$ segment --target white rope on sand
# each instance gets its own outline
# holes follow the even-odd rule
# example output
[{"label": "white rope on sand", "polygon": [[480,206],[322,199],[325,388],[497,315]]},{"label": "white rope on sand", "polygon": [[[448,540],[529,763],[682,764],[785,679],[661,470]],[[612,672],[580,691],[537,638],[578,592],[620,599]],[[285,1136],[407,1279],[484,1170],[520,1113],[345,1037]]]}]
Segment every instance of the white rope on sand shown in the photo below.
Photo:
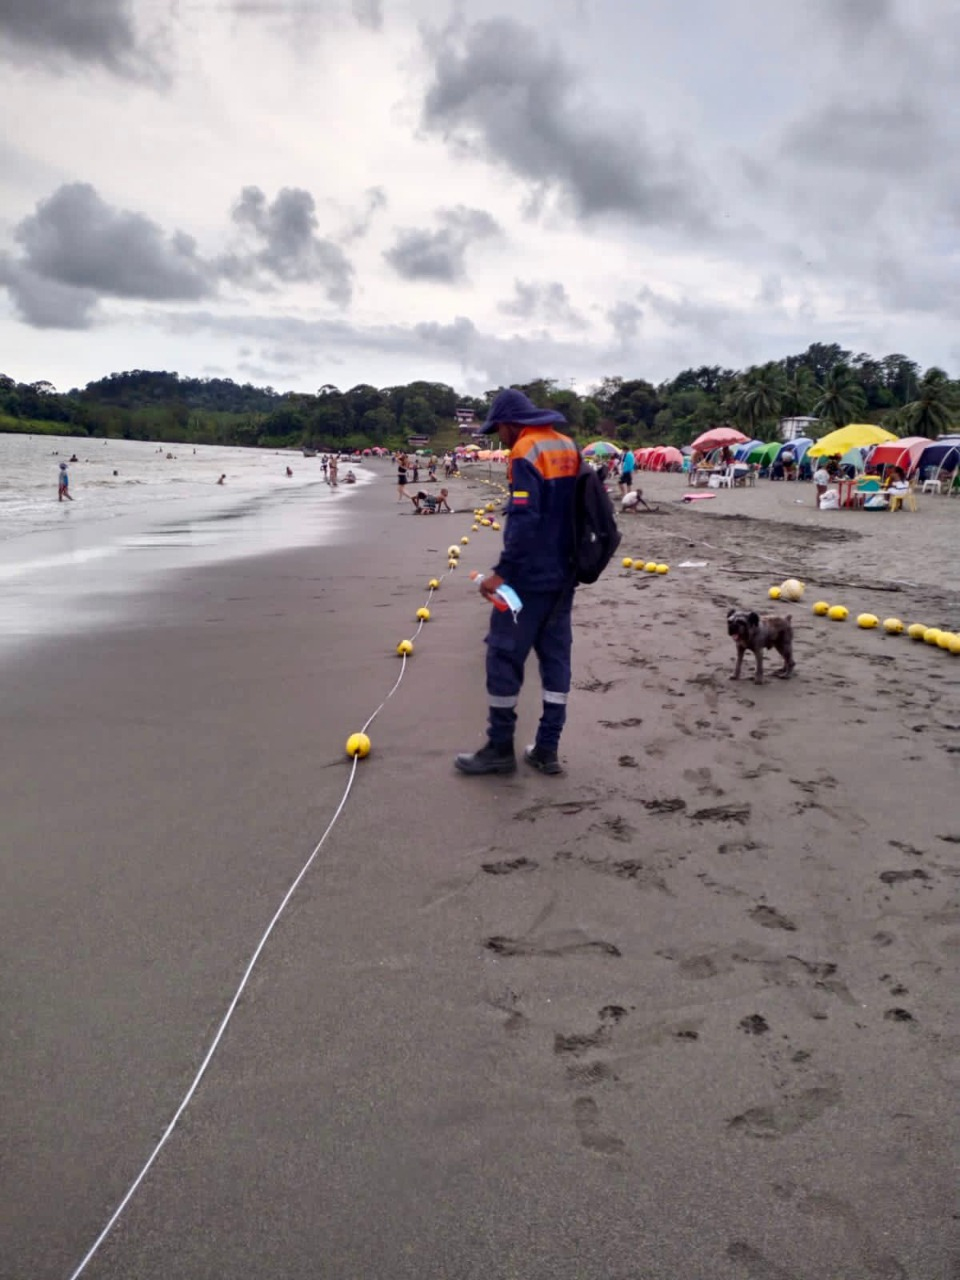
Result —
[{"label": "white rope on sand", "polygon": [[[344,810],[355,780],[360,756],[354,755],[345,788],[335,811],[317,843],[287,890],[256,946],[222,1020],[192,1081],[158,1142],[96,1239],[72,1274],[69,1280],[78,1280],[111,1232],[135,1194],[170,1137],[191,1101],[211,1062],[263,950],[270,936],[292,897],[303,880]],[[363,725],[361,732],[366,731],[400,687],[407,667],[407,654],[402,654],[400,672],[394,685]],[[421,619],[411,641],[416,640],[423,628],[426,619]],[[424,608],[428,606],[436,588],[430,587]]]}]

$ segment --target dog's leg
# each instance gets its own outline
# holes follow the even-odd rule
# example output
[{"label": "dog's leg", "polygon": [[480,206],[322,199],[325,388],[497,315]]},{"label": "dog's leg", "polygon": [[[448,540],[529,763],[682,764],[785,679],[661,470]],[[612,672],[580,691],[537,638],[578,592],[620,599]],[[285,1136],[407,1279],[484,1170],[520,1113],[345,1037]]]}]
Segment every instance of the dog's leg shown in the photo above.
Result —
[{"label": "dog's leg", "polygon": [[792,637],[788,634],[781,638],[776,647],[783,660],[783,667],[776,673],[779,678],[789,678],[795,669],[795,665],[792,654]]},{"label": "dog's leg", "polygon": [[739,680],[745,651],[744,647],[739,644],[737,646],[737,655],[734,673],[730,677],[731,680]]},{"label": "dog's leg", "polygon": [[754,678],[754,682],[759,685],[764,684],[763,673],[763,649],[760,644],[753,650],[756,662],[756,669]]}]

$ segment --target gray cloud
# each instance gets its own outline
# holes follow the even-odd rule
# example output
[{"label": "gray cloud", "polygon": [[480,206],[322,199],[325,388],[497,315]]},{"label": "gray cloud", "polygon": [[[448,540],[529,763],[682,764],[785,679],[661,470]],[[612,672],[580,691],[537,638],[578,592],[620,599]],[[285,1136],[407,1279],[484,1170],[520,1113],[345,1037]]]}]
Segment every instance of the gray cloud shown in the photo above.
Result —
[{"label": "gray cloud", "polygon": [[33,327],[41,329],[86,329],[93,325],[98,298],[96,292],[90,289],[73,287],[44,277],[26,268],[6,254],[0,254],[0,286],[6,287],[22,320]]},{"label": "gray cloud", "polygon": [[213,293],[213,281],[208,267],[198,255],[194,241],[181,231],[167,237],[159,226],[142,215],[108,206],[90,184],[78,183],[63,185],[16,226],[13,236],[23,252],[18,260],[6,258],[2,278],[24,320],[39,327],[89,327],[96,298],[101,296],[158,301],[196,301]]},{"label": "gray cloud", "polygon": [[376,214],[386,208],[388,200],[385,190],[380,185],[366,189],[364,209],[353,218],[350,224],[339,238],[342,242],[349,243],[364,238],[368,233]]},{"label": "gray cloud", "polygon": [[518,279],[514,283],[514,298],[499,304],[498,309],[504,314],[523,319],[538,318],[546,322],[557,322],[571,327],[582,328],[586,326],[585,318],[573,308],[564,285],[560,282],[525,282]]},{"label": "gray cloud", "polygon": [[453,209],[441,210],[437,215],[440,227],[434,231],[423,229],[400,229],[395,245],[384,253],[384,257],[399,275],[410,280],[427,280],[446,284],[460,283],[466,279],[465,259],[467,251],[475,241],[496,237],[503,233],[501,227],[488,212],[459,206]]},{"label": "gray cloud", "polygon": [[621,346],[630,346],[637,337],[643,314],[643,309],[633,303],[621,301],[606,311],[606,318],[613,329],[617,339]]},{"label": "gray cloud", "polygon": [[457,364],[465,377],[474,378],[485,386],[527,381],[540,376],[561,376],[583,356],[582,344],[558,341],[547,332],[504,338],[480,331],[470,319],[458,316],[450,323],[426,322],[410,325],[354,326],[345,320],[327,319],[312,321],[286,316],[219,315],[207,311],[166,315],[161,322],[174,333],[204,332],[256,340],[272,348],[303,351],[305,366],[322,349],[325,361],[334,361],[338,351]]},{"label": "gray cloud", "polygon": [[383,0],[352,0],[352,10],[355,17],[360,24],[373,30],[380,30],[383,25]]},{"label": "gray cloud", "polygon": [[138,40],[133,20],[131,0],[0,0],[0,50],[19,59],[26,55],[54,63],[72,62],[100,66],[118,75],[155,82],[165,78],[156,50]]},{"label": "gray cloud", "polygon": [[321,283],[329,300],[340,306],[348,305],[352,297],[353,268],[338,245],[317,235],[318,223],[314,198],[308,191],[297,188],[282,188],[271,204],[260,187],[248,186],[243,189],[232,213],[234,223],[260,246],[249,253],[226,255],[217,264],[222,274],[236,283],[254,283],[262,273],[286,283]]},{"label": "gray cloud", "polygon": [[635,118],[599,124],[597,112],[581,99],[579,73],[557,53],[542,46],[536,31],[510,18],[501,17],[450,30],[433,43],[434,77],[423,104],[422,121],[424,128],[502,165],[533,185],[554,191],[580,216],[620,214],[647,225],[694,226],[703,231],[708,224],[694,179],[681,155],[659,156],[643,138],[643,124]]},{"label": "gray cloud", "polygon": [[931,113],[914,100],[903,98],[895,102],[876,101],[868,104],[836,102],[824,104],[786,129],[781,146],[781,156],[812,166],[897,174],[916,173],[936,161],[942,152],[936,123]]}]

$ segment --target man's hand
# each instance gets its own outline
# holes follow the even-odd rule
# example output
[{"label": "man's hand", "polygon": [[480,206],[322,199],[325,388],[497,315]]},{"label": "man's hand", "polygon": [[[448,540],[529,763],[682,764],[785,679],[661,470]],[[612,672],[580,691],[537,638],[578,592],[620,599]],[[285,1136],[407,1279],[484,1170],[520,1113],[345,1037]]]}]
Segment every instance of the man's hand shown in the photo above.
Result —
[{"label": "man's hand", "polygon": [[495,573],[491,573],[481,581],[480,586],[481,593],[488,602],[493,603],[494,595],[497,589],[504,583],[504,579]]}]

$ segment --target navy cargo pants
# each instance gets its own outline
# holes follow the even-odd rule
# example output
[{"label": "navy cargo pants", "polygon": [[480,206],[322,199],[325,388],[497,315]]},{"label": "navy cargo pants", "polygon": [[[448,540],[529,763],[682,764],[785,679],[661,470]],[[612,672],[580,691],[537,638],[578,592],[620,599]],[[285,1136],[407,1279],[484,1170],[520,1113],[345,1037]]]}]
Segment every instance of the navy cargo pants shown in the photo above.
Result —
[{"label": "navy cargo pants", "polygon": [[571,681],[572,613],[574,587],[568,586],[556,591],[523,593],[523,607],[515,621],[512,613],[493,610],[487,642],[486,674],[489,711],[489,740],[497,744],[512,744],[517,717],[516,708],[523,681],[525,663],[532,647],[537,655],[543,692],[543,711],[536,738],[537,745],[546,750],[557,750],[566,715],[566,708]]}]

